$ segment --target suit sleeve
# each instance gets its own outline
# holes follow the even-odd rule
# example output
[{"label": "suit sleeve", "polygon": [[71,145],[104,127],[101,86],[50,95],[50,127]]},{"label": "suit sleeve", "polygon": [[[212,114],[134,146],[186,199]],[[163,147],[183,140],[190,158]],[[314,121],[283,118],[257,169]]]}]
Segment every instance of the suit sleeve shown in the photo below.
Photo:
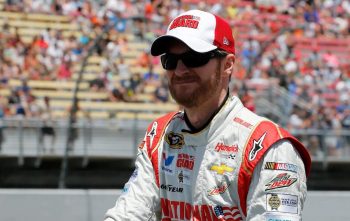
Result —
[{"label": "suit sleeve", "polygon": [[297,221],[301,220],[303,208],[307,193],[306,176],[304,164],[302,159],[298,152],[288,140],[281,140],[271,146],[271,147],[260,161],[254,171],[247,198],[247,220],[251,221],[272,220],[284,220]]},{"label": "suit sleeve", "polygon": [[131,220],[135,221],[142,220],[156,220],[156,214],[159,213],[159,190],[157,186],[152,164],[147,153],[147,149],[145,145],[143,148],[139,148],[137,156],[135,165],[136,167],[128,182],[124,186],[123,192],[117,200],[115,206],[107,211],[105,217],[105,221],[124,221]]}]

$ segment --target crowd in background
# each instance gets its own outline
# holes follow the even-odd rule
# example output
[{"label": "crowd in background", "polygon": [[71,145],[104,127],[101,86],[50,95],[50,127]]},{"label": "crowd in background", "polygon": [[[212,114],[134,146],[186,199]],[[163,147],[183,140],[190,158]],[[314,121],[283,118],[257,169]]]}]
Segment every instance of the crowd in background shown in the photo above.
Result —
[{"label": "crowd in background", "polygon": [[[151,56],[147,50],[140,52],[132,63],[127,63],[124,56],[129,50],[129,40],[124,33],[132,33],[136,41],[149,43],[160,34],[165,32],[166,27],[170,20],[183,11],[193,8],[206,10],[224,17],[232,24],[237,46],[236,70],[233,77],[232,91],[240,95],[244,104],[254,112],[257,108],[257,90],[276,87],[286,92],[288,99],[281,107],[286,127],[292,131],[313,130],[315,135],[304,138],[301,133],[300,138],[306,141],[313,155],[322,155],[326,147],[329,155],[338,155],[344,152],[345,147],[350,148],[350,135],[342,136],[341,131],[350,130],[350,46],[334,50],[315,47],[297,47],[302,40],[308,44],[324,39],[336,42],[346,41],[350,44],[350,2],[346,0],[311,0],[307,1],[287,0],[266,0],[246,1],[232,0],[210,1],[188,0],[145,1],[141,0],[100,0],[96,1],[66,0],[7,0],[3,10],[10,11],[18,11],[62,15],[69,16],[72,22],[78,24],[80,35],[63,36],[62,31],[46,29],[29,43],[25,43],[19,34],[10,32],[10,26],[5,22],[0,33],[0,88],[7,88],[9,79],[20,79],[24,83],[19,87],[13,88],[10,97],[0,97],[2,116],[17,114],[28,116],[34,116],[43,112],[43,104],[39,105],[27,84],[27,80],[44,80],[67,81],[73,78],[75,65],[80,63],[94,43],[94,38],[102,33],[106,27],[111,27],[103,39],[95,45],[96,49],[95,55],[105,58],[100,62],[101,72],[89,82],[92,91],[107,92],[109,101],[144,102],[136,96],[142,94],[150,87],[154,88],[151,102],[169,102],[166,80],[159,71],[159,59]],[[131,73],[131,66],[144,68],[145,72]],[[325,131],[334,131],[333,136],[319,136]]]}]

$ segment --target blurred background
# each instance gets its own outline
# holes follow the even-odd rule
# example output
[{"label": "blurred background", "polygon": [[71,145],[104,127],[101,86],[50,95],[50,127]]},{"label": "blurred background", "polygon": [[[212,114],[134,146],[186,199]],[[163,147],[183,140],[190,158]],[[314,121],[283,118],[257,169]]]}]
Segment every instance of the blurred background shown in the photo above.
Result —
[{"label": "blurred background", "polygon": [[150,43],[158,36],[164,33],[169,22],[180,13],[189,9],[202,9],[222,16],[230,22],[236,41],[236,66],[231,87],[233,93],[239,96],[248,108],[277,122],[297,137],[307,146],[312,158],[312,171],[308,182],[309,194],[305,207],[304,220],[350,220],[346,210],[350,197],[350,23],[350,0],[257,0],[253,1],[223,0],[219,1],[179,0],[0,0],[0,221],[45,220],[102,220],[105,211],[113,205],[132,172],[137,148],[143,137],[147,126],[154,118],[179,108],[169,96],[165,77],[158,58],[149,55]]}]

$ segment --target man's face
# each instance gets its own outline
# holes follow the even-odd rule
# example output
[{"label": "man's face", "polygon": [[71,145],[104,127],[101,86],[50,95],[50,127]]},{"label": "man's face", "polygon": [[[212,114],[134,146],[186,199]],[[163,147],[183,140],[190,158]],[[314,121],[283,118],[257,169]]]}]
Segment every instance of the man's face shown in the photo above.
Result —
[{"label": "man's face", "polygon": [[[221,83],[220,64],[219,59],[210,59],[208,63],[202,66],[194,68],[189,68],[180,60],[179,60],[175,69],[166,71],[168,79],[169,89],[172,96],[177,103],[187,108],[197,107],[204,102],[209,99],[218,95]],[[190,49],[184,45],[180,44],[175,44],[169,49],[169,53],[176,54],[181,54],[186,52]]]}]

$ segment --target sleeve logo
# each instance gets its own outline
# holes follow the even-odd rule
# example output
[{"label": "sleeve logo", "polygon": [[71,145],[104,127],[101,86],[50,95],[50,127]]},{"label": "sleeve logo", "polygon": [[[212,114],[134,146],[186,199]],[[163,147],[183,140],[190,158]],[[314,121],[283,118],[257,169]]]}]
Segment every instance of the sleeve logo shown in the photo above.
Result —
[{"label": "sleeve logo", "polygon": [[263,149],[263,148],[262,144],[264,139],[266,135],[266,131],[259,139],[260,140],[253,140],[253,147],[249,154],[249,161],[253,161],[257,155],[259,151]]},{"label": "sleeve logo", "polygon": [[287,173],[282,173],[280,174],[279,174],[267,184],[264,186],[267,186],[268,187],[264,190],[267,191],[272,190],[274,189],[286,187],[290,186],[297,181],[297,178],[293,178],[292,176]]}]

